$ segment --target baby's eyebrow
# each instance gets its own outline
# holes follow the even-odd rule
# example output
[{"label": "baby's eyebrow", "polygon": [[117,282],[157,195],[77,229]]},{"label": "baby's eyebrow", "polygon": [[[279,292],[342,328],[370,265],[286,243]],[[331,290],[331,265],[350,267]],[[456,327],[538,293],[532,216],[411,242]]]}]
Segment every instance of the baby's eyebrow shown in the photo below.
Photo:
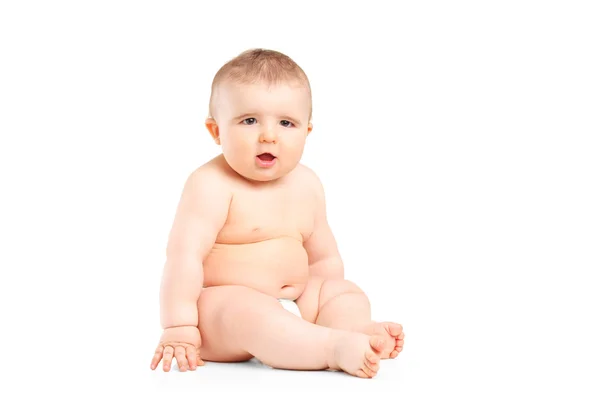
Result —
[{"label": "baby's eyebrow", "polygon": [[240,115],[236,117],[234,117],[235,120],[249,117],[249,116],[253,116],[255,114],[251,113],[247,113]]}]

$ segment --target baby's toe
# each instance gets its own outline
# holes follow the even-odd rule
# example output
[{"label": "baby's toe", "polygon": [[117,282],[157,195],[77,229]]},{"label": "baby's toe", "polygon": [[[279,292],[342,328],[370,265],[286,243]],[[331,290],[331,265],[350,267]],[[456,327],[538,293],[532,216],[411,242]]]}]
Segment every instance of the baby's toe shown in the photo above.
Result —
[{"label": "baby's toe", "polygon": [[403,348],[404,342],[403,340],[397,339],[396,341],[396,345],[394,349],[390,354],[390,358],[396,358]]},{"label": "baby's toe", "polygon": [[394,323],[388,323],[387,325],[387,329],[388,333],[392,336],[397,337],[401,336],[403,333],[403,329],[402,325]]},{"label": "baby's toe", "polygon": [[380,343],[379,344],[377,339],[375,342],[371,344],[374,348],[374,350],[367,350],[365,353],[364,365],[363,365],[362,369],[368,377],[372,378],[376,375],[379,369],[379,362],[381,358],[379,354],[375,352]]},{"label": "baby's toe", "polygon": [[402,339],[397,339],[395,349],[401,351],[404,345],[404,340]]},{"label": "baby's toe", "polygon": [[377,375],[377,371],[372,367],[368,365],[370,363],[366,362],[362,368],[361,370],[366,374],[368,378],[372,378]]},{"label": "baby's toe", "polygon": [[373,351],[368,351],[365,353],[365,357],[366,361],[372,364],[376,363],[379,361],[380,357],[376,355]]},{"label": "baby's toe", "polygon": [[362,369],[357,371],[356,376],[367,379],[371,377],[365,372]]},{"label": "baby's toe", "polygon": [[385,345],[385,339],[379,336],[371,336],[369,340],[369,343],[372,348],[375,352],[379,353],[383,350]]},{"label": "baby's toe", "polygon": [[366,368],[367,368],[373,372],[373,373],[377,373],[379,371],[380,365],[378,362],[374,363],[367,361],[365,363]]}]

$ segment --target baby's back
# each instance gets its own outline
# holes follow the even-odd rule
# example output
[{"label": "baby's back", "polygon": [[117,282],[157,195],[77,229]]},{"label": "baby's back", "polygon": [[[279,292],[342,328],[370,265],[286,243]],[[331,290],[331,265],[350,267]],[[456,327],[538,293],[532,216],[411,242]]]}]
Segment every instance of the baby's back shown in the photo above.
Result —
[{"label": "baby's back", "polygon": [[302,243],[309,237],[313,227],[315,204],[315,194],[305,167],[300,165],[285,177],[276,182],[262,182],[252,183],[234,174],[220,156],[211,162],[216,163],[232,193],[232,197],[226,222],[217,236],[215,244],[203,262],[204,270],[204,286],[237,285],[247,286],[277,298],[285,298],[296,299],[302,292],[309,276],[307,255]]}]

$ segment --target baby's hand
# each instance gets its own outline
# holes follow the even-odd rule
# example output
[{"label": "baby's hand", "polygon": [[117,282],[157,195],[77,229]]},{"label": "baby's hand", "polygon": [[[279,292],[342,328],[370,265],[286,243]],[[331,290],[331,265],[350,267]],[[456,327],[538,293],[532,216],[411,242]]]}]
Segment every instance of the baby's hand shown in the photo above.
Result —
[{"label": "baby's hand", "polygon": [[188,326],[165,328],[158,345],[151,363],[151,369],[154,370],[158,365],[161,359],[163,359],[163,369],[166,373],[170,370],[173,357],[174,355],[180,371],[184,372],[188,369],[195,370],[197,366],[205,365],[200,356],[201,339],[198,327]]}]

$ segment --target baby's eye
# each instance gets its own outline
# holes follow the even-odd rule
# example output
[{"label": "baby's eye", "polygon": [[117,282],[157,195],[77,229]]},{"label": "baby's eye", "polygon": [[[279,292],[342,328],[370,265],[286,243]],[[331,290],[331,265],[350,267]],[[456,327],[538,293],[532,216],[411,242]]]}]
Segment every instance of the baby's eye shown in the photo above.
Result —
[{"label": "baby's eye", "polygon": [[293,123],[287,120],[282,120],[281,123],[282,126],[287,127],[292,127],[293,125]]},{"label": "baby's eye", "polygon": [[256,121],[256,119],[254,118],[247,118],[242,121],[242,122],[247,125],[251,125],[255,123]]}]

